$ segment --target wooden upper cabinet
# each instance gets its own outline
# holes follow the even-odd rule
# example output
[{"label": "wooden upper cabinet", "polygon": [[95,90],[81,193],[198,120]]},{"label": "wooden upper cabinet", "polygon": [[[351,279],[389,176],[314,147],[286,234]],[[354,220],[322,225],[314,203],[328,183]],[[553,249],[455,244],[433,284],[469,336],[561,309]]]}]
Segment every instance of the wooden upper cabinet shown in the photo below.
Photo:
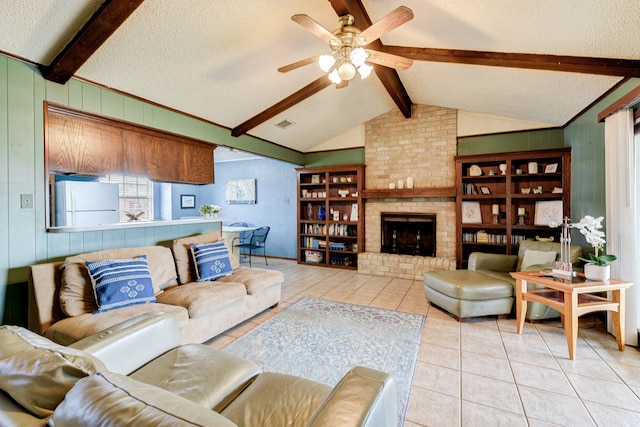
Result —
[{"label": "wooden upper cabinet", "polygon": [[53,172],[68,173],[79,173],[91,175],[100,175],[119,172],[123,170],[123,153],[122,130],[114,127],[75,118],[58,115],[49,115],[47,140],[56,142],[47,144],[49,164],[49,170]]},{"label": "wooden upper cabinet", "polygon": [[48,172],[69,173],[89,175],[100,175],[112,173],[134,176],[145,176],[153,181],[176,182],[199,184],[214,184],[214,145],[177,135],[93,115],[48,104],[46,120],[47,135],[45,144]]}]

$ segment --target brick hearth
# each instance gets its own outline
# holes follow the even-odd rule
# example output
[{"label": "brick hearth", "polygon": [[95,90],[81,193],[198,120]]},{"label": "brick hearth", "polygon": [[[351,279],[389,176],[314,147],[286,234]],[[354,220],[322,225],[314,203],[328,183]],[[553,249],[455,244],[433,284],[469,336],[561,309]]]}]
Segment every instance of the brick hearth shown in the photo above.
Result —
[{"label": "brick hearth", "polygon": [[[426,271],[455,269],[455,201],[451,198],[387,198],[383,199],[366,199],[365,204],[365,252],[358,256],[358,269],[360,273],[420,280]],[[455,185],[455,168],[454,157],[456,153],[457,110],[421,105],[416,105],[411,119],[405,119],[398,110],[394,110],[366,123],[365,128],[365,186],[366,190],[387,189],[390,182],[405,181],[410,176],[414,178],[415,188],[426,188],[451,187]],[[408,212],[433,213],[437,214],[436,245],[436,257],[426,257],[380,253],[381,239],[380,212]]]}]

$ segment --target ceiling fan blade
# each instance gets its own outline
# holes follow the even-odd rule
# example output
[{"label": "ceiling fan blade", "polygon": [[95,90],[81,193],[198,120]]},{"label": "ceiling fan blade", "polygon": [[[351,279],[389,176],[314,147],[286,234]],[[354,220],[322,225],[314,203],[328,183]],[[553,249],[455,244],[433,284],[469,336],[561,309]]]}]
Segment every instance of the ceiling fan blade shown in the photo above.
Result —
[{"label": "ceiling fan blade", "polygon": [[345,88],[348,86],[348,80],[342,80],[341,82],[335,85],[336,89],[340,89]]},{"label": "ceiling fan blade", "polygon": [[284,73],[288,72],[293,70],[310,64],[317,63],[319,58],[319,55],[316,56],[307,58],[290,64],[279,68],[278,69],[279,72]]},{"label": "ceiling fan blade", "polygon": [[296,14],[291,17],[292,20],[300,25],[326,42],[333,46],[338,46],[339,42],[337,38],[328,30],[307,15],[303,14]]},{"label": "ceiling fan blade", "polygon": [[380,38],[383,35],[414,18],[412,10],[404,6],[400,6],[360,33],[357,39],[359,45],[364,46],[369,44]]},{"label": "ceiling fan blade", "polygon": [[397,69],[404,70],[408,69],[413,63],[412,59],[379,51],[370,49],[368,51],[370,55],[367,61],[376,64],[391,68]]}]

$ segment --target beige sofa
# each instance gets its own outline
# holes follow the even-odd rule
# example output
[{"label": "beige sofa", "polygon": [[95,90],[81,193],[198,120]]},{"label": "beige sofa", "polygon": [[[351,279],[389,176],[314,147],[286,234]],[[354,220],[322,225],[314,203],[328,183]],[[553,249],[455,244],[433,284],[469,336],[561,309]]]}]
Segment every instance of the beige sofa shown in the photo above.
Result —
[{"label": "beige sofa", "polygon": [[355,367],[334,387],[297,377],[276,373],[264,373],[252,362],[226,352],[200,344],[180,345],[180,331],[172,315],[156,313],[142,315],[77,342],[68,347],[56,344],[26,329],[14,326],[0,326],[0,426],[67,426],[189,426],[228,427],[239,426],[380,427],[395,426],[397,422],[397,400],[395,382],[388,374],[364,367]]},{"label": "beige sofa", "polygon": [[[61,262],[33,265],[30,269],[29,292],[29,329],[48,338],[57,343],[67,345],[121,322],[144,313],[159,311],[171,314],[179,326],[183,343],[202,343],[249,318],[279,303],[284,275],[278,271],[240,266],[236,257],[229,251],[233,274],[210,282],[195,282],[195,268],[190,251],[190,243],[209,243],[221,240],[220,232],[213,231],[208,233],[174,240],[172,249],[160,246],[111,249],[72,256]],[[97,307],[94,292],[85,262],[90,261],[139,257],[146,256],[157,302],[127,306],[100,313],[94,313]]]},{"label": "beige sofa", "polygon": [[[518,255],[510,255],[476,252],[470,254],[467,270],[436,271],[424,273],[424,295],[431,303],[447,311],[460,319],[491,315],[506,316],[512,312],[515,292],[515,281],[508,273],[514,271],[528,271],[553,268],[553,262],[559,258],[560,250],[560,243],[526,240],[520,243]],[[561,316],[557,311],[539,303],[530,303],[525,317],[530,320],[541,320]],[[571,244],[570,258],[574,266],[578,266],[582,255],[582,247]],[[539,285],[531,285],[539,289]]]}]

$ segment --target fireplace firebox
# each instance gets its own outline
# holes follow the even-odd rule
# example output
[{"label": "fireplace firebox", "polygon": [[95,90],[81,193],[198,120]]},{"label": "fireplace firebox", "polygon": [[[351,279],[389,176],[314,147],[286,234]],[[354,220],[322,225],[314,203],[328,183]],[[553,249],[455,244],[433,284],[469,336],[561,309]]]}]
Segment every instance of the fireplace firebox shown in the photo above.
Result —
[{"label": "fireplace firebox", "polygon": [[402,213],[383,213],[381,215],[381,252],[432,257],[436,257],[436,214]]}]

